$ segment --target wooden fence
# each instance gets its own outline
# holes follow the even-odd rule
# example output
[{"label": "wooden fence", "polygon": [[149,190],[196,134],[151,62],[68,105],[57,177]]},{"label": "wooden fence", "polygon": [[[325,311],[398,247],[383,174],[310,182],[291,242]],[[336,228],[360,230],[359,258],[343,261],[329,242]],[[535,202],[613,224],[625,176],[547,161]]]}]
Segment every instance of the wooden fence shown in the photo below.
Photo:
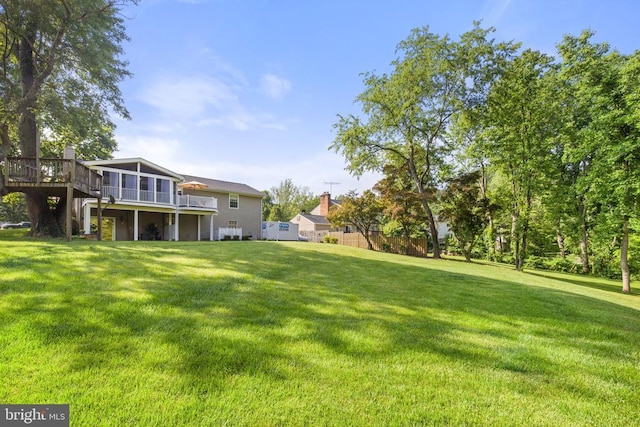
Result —
[{"label": "wooden fence", "polygon": [[[374,250],[408,255],[422,257],[427,257],[427,238],[415,238],[408,240],[404,237],[388,237],[378,233],[370,235],[370,239],[373,246]],[[361,233],[330,232],[327,234],[338,239],[338,244],[366,249],[368,249],[367,241]]]}]

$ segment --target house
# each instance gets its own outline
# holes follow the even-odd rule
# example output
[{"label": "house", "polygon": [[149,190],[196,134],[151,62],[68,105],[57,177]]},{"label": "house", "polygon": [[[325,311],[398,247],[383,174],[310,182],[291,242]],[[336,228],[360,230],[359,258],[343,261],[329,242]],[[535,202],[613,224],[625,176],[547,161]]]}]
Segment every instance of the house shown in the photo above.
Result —
[{"label": "house", "polygon": [[298,214],[289,221],[298,225],[300,235],[303,235],[312,238],[316,238],[330,231],[349,231],[349,226],[344,229],[333,228],[327,218],[329,210],[332,206],[340,206],[339,201],[333,200],[327,191],[320,196],[320,203],[308,214],[304,212]]},{"label": "house", "polygon": [[[79,207],[79,222],[86,235],[97,229],[98,215],[102,217],[103,239],[111,240],[217,240],[221,228],[234,227],[237,234],[259,236],[261,224],[261,203],[262,193],[243,184],[234,183],[198,178],[198,184],[194,185],[195,177],[184,176],[141,158],[128,158],[82,162],[86,166],[102,175],[102,185],[100,203],[95,198],[84,199]],[[239,230],[244,225],[247,229]]]},{"label": "house", "polygon": [[318,215],[322,216],[326,218],[331,207],[334,206],[340,206],[340,201],[332,199],[330,193],[326,192],[320,196],[320,203],[309,213],[312,215]]},{"label": "house", "polygon": [[[213,223],[213,240],[220,240],[227,236],[238,236],[242,238],[261,239],[262,229],[262,201],[264,193],[245,184],[187,175],[183,175],[184,181],[178,186],[183,196],[198,197],[213,197],[218,200],[217,209]],[[210,234],[206,231],[201,238],[209,238]],[[197,183],[191,185],[188,183]]]}]

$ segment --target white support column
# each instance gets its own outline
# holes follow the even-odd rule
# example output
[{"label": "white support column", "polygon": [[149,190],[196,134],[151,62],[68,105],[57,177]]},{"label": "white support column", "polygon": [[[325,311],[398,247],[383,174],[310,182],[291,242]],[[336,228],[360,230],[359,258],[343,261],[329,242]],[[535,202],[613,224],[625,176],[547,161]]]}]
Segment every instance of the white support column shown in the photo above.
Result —
[{"label": "white support column", "polygon": [[179,241],[179,213],[180,212],[176,211],[175,216],[175,228],[174,226],[175,241]]},{"label": "white support column", "polygon": [[89,203],[85,203],[84,208],[84,233],[87,234],[91,234],[91,208]]},{"label": "white support column", "polygon": [[209,231],[210,237],[210,241],[213,241],[214,239],[214,234],[213,236],[214,230],[214,222],[213,220],[214,216],[212,215],[210,215],[210,222],[209,226],[210,230]]},{"label": "white support column", "polygon": [[136,241],[138,240],[139,228],[139,212],[136,208],[136,210],[134,210],[134,241]]},{"label": "white support column", "polygon": [[201,215],[197,215],[197,241],[200,241],[201,239],[201,221],[202,217]]}]

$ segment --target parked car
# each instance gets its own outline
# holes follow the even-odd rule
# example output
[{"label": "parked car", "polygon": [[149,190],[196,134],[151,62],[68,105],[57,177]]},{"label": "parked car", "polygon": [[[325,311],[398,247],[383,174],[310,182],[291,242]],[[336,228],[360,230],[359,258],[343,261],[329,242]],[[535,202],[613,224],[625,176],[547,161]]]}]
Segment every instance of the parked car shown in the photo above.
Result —
[{"label": "parked car", "polygon": [[0,225],[1,230],[2,229],[10,229],[27,228],[31,228],[31,223],[27,221],[22,221],[24,222],[14,223],[7,222]]}]

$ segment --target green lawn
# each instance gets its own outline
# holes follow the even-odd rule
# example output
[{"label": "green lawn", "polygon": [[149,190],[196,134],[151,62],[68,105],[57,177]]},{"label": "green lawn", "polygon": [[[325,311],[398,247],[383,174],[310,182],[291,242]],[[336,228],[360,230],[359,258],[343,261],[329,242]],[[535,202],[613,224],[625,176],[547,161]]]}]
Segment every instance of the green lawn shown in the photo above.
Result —
[{"label": "green lawn", "polygon": [[271,242],[131,242],[41,241],[17,237],[17,231],[0,232],[0,403],[70,403],[71,426],[351,425],[640,426],[640,296],[620,294],[620,283],[572,275],[514,272],[511,268],[443,260],[421,259],[324,244]]}]

